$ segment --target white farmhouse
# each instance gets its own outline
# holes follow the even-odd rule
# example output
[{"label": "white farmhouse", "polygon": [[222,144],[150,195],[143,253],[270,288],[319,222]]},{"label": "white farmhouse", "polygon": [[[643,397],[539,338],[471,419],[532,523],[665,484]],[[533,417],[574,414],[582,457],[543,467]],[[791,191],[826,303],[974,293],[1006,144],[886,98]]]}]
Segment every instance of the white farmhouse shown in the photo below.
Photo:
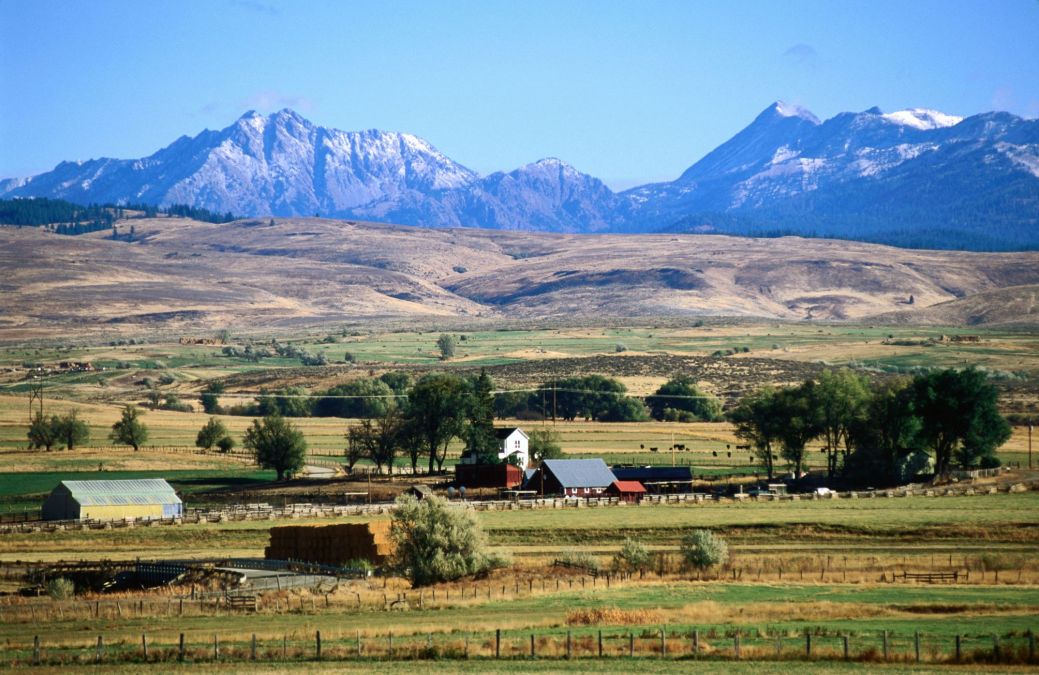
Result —
[{"label": "white farmhouse", "polygon": [[[529,448],[529,438],[523,430],[517,427],[496,428],[495,431],[499,446],[498,458],[503,462],[514,464],[525,470],[530,463]],[[477,456],[470,454],[463,454],[458,463],[463,464],[477,464]]]},{"label": "white farmhouse", "polygon": [[526,433],[517,427],[512,428],[496,428],[496,434],[499,444],[499,459],[506,462],[512,463],[524,469],[530,464],[529,447],[529,439]]}]

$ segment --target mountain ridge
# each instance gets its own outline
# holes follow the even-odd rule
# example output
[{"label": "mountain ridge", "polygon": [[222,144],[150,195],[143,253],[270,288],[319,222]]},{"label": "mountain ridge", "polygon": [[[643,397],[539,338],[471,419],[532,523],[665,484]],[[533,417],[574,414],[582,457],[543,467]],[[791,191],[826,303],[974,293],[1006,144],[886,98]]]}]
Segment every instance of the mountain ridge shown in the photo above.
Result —
[{"label": "mountain ridge", "polygon": [[804,108],[776,101],[746,127],[686,169],[674,181],[644,185],[619,192],[561,160],[547,157],[514,169],[481,176],[412,134],[376,130],[347,132],[316,125],[287,108],[265,116],[250,110],[224,129],[184,137],[140,160],[104,158],[61,163],[49,172],[28,178],[0,180],[0,197],[45,196],[79,202],[183,203],[217,212],[279,216],[318,215],[434,227],[472,227],[576,233],[678,231],[709,232],[756,236],[774,231],[939,248],[1015,249],[1039,247],[1039,123],[1000,111],[963,118],[920,107],[886,113],[877,108],[820,119]]}]

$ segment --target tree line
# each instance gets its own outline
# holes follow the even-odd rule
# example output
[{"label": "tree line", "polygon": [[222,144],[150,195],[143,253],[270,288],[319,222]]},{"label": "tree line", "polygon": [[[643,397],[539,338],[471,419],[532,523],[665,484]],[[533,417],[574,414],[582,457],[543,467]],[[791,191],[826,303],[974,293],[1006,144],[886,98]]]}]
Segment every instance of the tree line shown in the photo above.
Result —
[{"label": "tree line", "polygon": [[129,212],[139,212],[143,218],[151,218],[161,214],[213,223],[224,223],[234,221],[237,217],[231,212],[219,213],[185,204],[172,204],[162,207],[151,204],[78,204],[64,200],[39,197],[35,198],[0,199],[0,225],[23,226],[51,226],[54,231],[60,234],[75,235],[111,228],[116,221],[127,218]]},{"label": "tree line", "polygon": [[727,416],[735,426],[737,436],[750,444],[771,479],[780,458],[800,477],[805,465],[808,442],[821,441],[826,455],[827,476],[865,484],[901,484],[924,472],[945,477],[955,465],[964,468],[988,468],[1000,465],[995,451],[1011,437],[1010,425],[997,410],[998,393],[981,371],[971,368],[963,370],[949,369],[876,383],[850,370],[824,371],[817,380],[809,380],[797,386],[781,388],[765,387],[742,399]]}]

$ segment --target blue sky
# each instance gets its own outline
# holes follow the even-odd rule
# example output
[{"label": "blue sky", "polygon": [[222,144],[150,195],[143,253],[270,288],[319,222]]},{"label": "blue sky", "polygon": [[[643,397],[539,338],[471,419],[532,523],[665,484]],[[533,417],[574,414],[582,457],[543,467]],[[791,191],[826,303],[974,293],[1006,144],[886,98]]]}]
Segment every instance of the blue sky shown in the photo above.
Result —
[{"label": "blue sky", "polygon": [[412,132],[425,138],[454,159],[482,173],[513,168],[546,156],[559,157],[617,187],[672,178],[747,124],[774,99],[804,105],[823,119],[846,109],[928,107],[963,116],[999,108],[1030,117],[1039,116],[1039,0],[936,1],[776,0],[772,2],[612,1],[400,1],[160,0],[104,1],[0,0],[0,178],[39,173],[66,159],[145,156],[183,135],[226,126],[247,110],[296,109],[316,123],[345,130],[372,128]]}]

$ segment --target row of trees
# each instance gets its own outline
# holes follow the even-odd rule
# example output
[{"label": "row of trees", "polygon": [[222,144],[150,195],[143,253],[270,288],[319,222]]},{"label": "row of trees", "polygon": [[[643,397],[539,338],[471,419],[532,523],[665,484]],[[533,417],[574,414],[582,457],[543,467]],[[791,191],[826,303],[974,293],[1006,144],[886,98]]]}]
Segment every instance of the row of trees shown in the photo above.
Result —
[{"label": "row of trees", "polygon": [[685,376],[675,376],[643,401],[628,395],[624,384],[615,379],[598,375],[590,375],[549,380],[533,391],[500,393],[494,401],[496,417],[525,419],[549,417],[571,421],[580,418],[591,421],[616,422],[633,422],[651,419],[674,421],[710,421],[722,418],[722,408],[718,399],[701,391],[692,379]]},{"label": "row of trees", "polygon": [[866,377],[846,369],[823,372],[818,380],[787,388],[763,388],[743,399],[729,415],[739,437],[751,444],[771,479],[777,459],[783,458],[798,474],[802,473],[808,443],[820,439],[827,457],[827,473],[831,478],[840,476],[863,483],[893,483],[906,481],[924,469],[928,456],[933,459],[935,476],[946,476],[954,464],[965,468],[998,466],[995,450],[1010,438],[1010,426],[997,410],[997,391],[980,371],[973,369],[935,371],[912,378],[873,384]]},{"label": "row of trees", "polygon": [[[547,417],[569,420],[582,419],[609,422],[632,422],[650,419],[690,422],[722,420],[722,408],[718,399],[701,391],[692,379],[685,376],[675,376],[643,401],[628,395],[624,383],[598,374],[547,381],[533,390],[488,393],[491,415],[500,419],[541,419]],[[420,395],[428,395],[429,381],[419,387],[413,384],[407,373],[390,372],[374,378],[361,378],[337,385],[315,395],[299,387],[287,387],[274,392],[263,392],[255,402],[225,408],[218,405],[223,386],[212,382],[201,395],[203,410],[210,414],[237,414],[251,416],[267,416],[275,413],[285,417],[340,417],[354,419],[373,419],[385,417],[390,409],[410,406],[402,400],[411,398],[415,386]],[[441,393],[448,396],[463,380],[454,377],[458,381],[441,387]],[[453,380],[451,375],[436,375],[432,381],[443,383]]]},{"label": "row of trees", "polygon": [[89,428],[86,423],[78,418],[77,410],[71,410],[63,416],[53,415],[47,419],[40,411],[32,417],[28,433],[29,448],[50,450],[63,447],[72,450],[89,441],[90,433]]}]

